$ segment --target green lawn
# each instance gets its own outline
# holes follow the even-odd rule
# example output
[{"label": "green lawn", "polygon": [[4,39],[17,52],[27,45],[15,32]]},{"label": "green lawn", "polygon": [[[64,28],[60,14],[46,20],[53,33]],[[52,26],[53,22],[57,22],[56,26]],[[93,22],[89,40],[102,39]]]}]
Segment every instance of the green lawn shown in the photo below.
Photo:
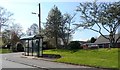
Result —
[{"label": "green lawn", "polygon": [[11,53],[11,50],[7,49],[0,49],[0,54],[9,53]]},{"label": "green lawn", "polygon": [[67,50],[59,50],[61,49],[57,50],[46,50],[45,49],[44,54],[58,54],[62,56],[62,58],[54,60],[57,62],[62,62],[75,64],[84,65],[92,66],[96,67],[111,68],[118,68],[118,49],[117,48],[115,49],[112,48],[111,50],[106,49],[102,49],[96,50],[98,49],[94,50],[79,50],[76,52],[71,51]]}]

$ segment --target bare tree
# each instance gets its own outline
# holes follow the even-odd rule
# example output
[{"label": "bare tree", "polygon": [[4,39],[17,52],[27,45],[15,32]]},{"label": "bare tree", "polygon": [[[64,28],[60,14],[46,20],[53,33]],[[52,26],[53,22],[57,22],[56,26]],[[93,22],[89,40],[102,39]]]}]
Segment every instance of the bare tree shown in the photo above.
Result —
[{"label": "bare tree", "polygon": [[8,24],[6,24],[9,20],[10,18],[13,14],[9,12],[5,9],[2,7],[0,7],[0,36],[1,34],[1,30],[2,26],[6,26]]},{"label": "bare tree", "polygon": [[26,35],[29,36],[31,36],[32,35],[31,30],[29,27],[26,31]]},{"label": "bare tree", "polygon": [[32,24],[30,28],[32,35],[37,35],[39,33],[39,29],[37,24],[35,23],[33,24]]},{"label": "bare tree", "polygon": [[23,35],[22,28],[22,26],[21,25],[17,23],[15,24],[13,23],[10,27],[9,25],[9,29],[11,32],[12,33],[16,34],[19,38]]},{"label": "bare tree", "polygon": [[15,24],[13,23],[12,25],[7,27],[6,29],[5,27],[5,31],[4,29],[2,35],[2,40],[4,44],[7,44],[12,43],[10,44],[14,45],[21,40],[20,39],[20,38],[23,34],[22,30],[22,26],[18,25],[20,24]]},{"label": "bare tree", "polygon": [[[81,14],[81,16],[80,16],[82,21],[81,22],[80,24],[76,24],[77,28],[82,27],[85,29],[89,29],[99,33],[100,34],[105,38],[109,40],[110,41],[110,45],[109,48],[111,47],[115,47],[117,42],[118,41],[120,37],[119,36],[116,40],[115,37],[115,35],[117,30],[120,25],[120,11],[119,13],[120,9],[120,0],[119,2],[107,3],[97,3],[96,1],[92,3],[88,2],[84,3],[80,3],[79,7],[78,5],[77,8],[77,12]],[[107,37],[103,34],[102,29],[106,30],[109,34],[109,37]],[[96,28],[93,26],[97,26],[97,28]]]},{"label": "bare tree", "polygon": [[39,33],[39,29],[37,24],[35,23],[34,23],[30,26],[31,27],[27,29],[26,34],[29,36],[33,35],[37,35]]},{"label": "bare tree", "polygon": [[62,40],[65,47],[67,47],[68,44],[71,36],[71,33],[73,33],[73,29],[71,29],[71,24],[74,22],[73,19],[76,14],[72,15],[71,15],[67,13],[63,15],[63,20],[62,18],[61,22],[62,20],[60,28],[58,34],[59,32],[59,36]]},{"label": "bare tree", "polygon": [[11,32],[12,31],[8,30],[5,29],[2,34],[2,41],[4,44],[8,44],[10,42],[11,36]]}]

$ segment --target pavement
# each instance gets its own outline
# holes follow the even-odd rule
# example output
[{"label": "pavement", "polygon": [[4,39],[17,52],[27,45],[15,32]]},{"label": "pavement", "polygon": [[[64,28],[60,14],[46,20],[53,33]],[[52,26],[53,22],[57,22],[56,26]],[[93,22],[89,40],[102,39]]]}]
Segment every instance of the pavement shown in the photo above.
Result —
[{"label": "pavement", "polygon": [[49,59],[41,58],[36,59],[36,58],[29,56],[26,57],[25,55],[25,57],[21,54],[23,53],[9,53],[7,54],[2,54],[2,59],[7,60],[9,63],[9,61],[12,62],[19,63],[20,64],[27,65],[29,68],[29,66],[34,68],[35,67],[36,68],[48,70],[56,70],[54,69],[59,70],[67,70],[65,69],[72,70],[105,70],[103,69],[96,68],[84,66],[74,65],[62,63],[55,62],[51,62]]},{"label": "pavement", "polygon": [[0,69],[3,70],[44,70],[36,67],[35,67],[23,64],[21,64],[16,62],[10,61],[7,60],[2,58],[2,54],[0,54]]},{"label": "pavement", "polygon": [[2,68],[34,68],[36,67],[29,66],[22,64],[20,64],[18,63],[5,60],[2,60]]}]

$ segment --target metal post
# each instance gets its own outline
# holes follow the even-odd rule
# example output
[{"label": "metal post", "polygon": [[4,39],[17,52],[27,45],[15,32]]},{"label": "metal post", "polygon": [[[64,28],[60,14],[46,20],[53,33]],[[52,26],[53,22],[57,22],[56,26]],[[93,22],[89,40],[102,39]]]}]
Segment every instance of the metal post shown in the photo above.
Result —
[{"label": "metal post", "polygon": [[40,40],[38,38],[37,43],[37,57],[41,56],[40,55],[40,43],[39,42]]},{"label": "metal post", "polygon": [[43,54],[43,47],[42,49],[43,45],[43,38],[41,36],[40,41],[40,55],[42,58]]},{"label": "metal post", "polygon": [[29,39],[28,41],[27,52],[27,56],[29,56]]},{"label": "metal post", "polygon": [[32,57],[33,55],[33,49],[34,51],[33,44],[33,38],[32,41]]}]

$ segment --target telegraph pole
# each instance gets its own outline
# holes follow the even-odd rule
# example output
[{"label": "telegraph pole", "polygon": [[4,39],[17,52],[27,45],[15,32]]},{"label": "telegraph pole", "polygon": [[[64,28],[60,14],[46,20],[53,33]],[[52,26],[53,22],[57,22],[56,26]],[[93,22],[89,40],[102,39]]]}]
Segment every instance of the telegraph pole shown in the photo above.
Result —
[{"label": "telegraph pole", "polygon": [[32,14],[37,14],[39,18],[39,35],[40,37],[37,44],[38,44],[37,54],[38,58],[40,55],[41,57],[43,53],[42,49],[42,47],[43,39],[42,41],[43,37],[41,37],[41,11],[40,2],[39,4],[39,13],[35,13],[33,11]]},{"label": "telegraph pole", "polygon": [[38,13],[39,21],[39,34],[41,34],[41,11],[40,2],[39,4],[39,15]]},{"label": "telegraph pole", "polygon": [[[43,40],[41,39],[39,39],[40,44],[39,42],[38,54],[38,58],[40,55],[42,58],[43,51],[42,46]],[[39,15],[38,13],[39,19],[39,35],[41,35],[41,11],[40,2],[39,4]]]}]

